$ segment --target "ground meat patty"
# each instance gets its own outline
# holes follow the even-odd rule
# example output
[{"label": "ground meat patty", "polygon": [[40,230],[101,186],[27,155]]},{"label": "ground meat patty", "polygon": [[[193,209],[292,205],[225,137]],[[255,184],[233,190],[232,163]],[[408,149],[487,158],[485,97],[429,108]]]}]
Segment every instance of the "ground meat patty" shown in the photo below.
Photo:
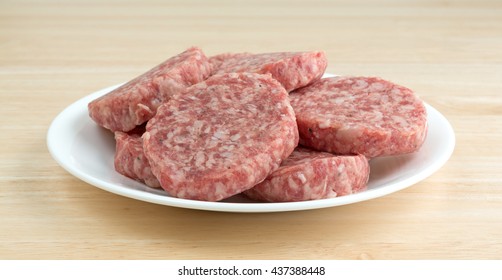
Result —
[{"label": "ground meat patty", "polygon": [[150,165],[144,154],[141,134],[129,134],[117,131],[115,132],[116,150],[114,163],[116,171],[123,175],[144,183],[149,186],[155,188],[160,188],[160,183],[151,171]]},{"label": "ground meat patty", "polygon": [[88,108],[90,117],[98,124],[113,131],[128,131],[141,124],[153,117],[158,106],[169,99],[173,94],[178,94],[187,87],[206,79],[211,73],[211,65],[201,49],[193,47],[178,55],[171,58],[145,73],[105,95],[89,103]]},{"label": "ground meat patty", "polygon": [[365,189],[369,176],[369,166],[368,161],[365,156],[361,155],[347,156],[337,156],[329,153],[319,152],[304,148],[299,147],[281,164],[280,168],[270,174],[265,180],[254,187],[243,193],[252,199],[270,202],[288,202],[312,200],[328,198],[346,195],[358,192]]},{"label": "ground meat patty", "polygon": [[424,141],[427,130],[427,121],[426,110],[422,101],[409,89],[375,77],[336,77],[323,79],[290,94],[290,100],[296,114],[301,144],[318,150],[341,154],[362,154],[370,158],[380,156],[387,156],[414,152],[420,148]]},{"label": "ground meat patty", "polygon": [[199,200],[216,201],[232,196],[252,187],[266,178],[269,173],[278,168],[283,159],[287,158],[298,144],[298,133],[294,113],[289,103],[288,94],[280,84],[268,75],[261,75],[249,73],[230,73],[215,75],[205,81],[190,87],[184,95],[175,98],[159,107],[157,115],[148,122],[147,131],[143,136],[145,153],[149,160],[153,172],[167,193],[175,197]]},{"label": "ground meat patty", "polygon": [[246,72],[264,74],[270,74],[283,85],[288,92],[307,85],[312,82],[321,78],[327,66],[327,60],[324,52],[320,51],[315,51],[311,52],[285,52],[257,54],[242,53],[232,54],[221,54],[210,58],[215,70],[212,72],[216,74],[221,73],[242,72]]}]

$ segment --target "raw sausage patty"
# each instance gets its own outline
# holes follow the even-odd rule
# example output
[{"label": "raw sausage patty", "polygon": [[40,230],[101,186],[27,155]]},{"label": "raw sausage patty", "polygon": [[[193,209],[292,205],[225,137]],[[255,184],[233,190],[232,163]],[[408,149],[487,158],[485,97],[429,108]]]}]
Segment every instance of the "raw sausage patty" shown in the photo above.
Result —
[{"label": "raw sausage patty", "polygon": [[380,156],[388,156],[414,152],[418,150],[424,142],[427,130],[427,121],[426,110],[422,101],[408,88],[374,77],[336,77],[322,79],[304,88],[298,90],[290,94],[290,100],[296,114],[301,144],[318,150],[340,154],[362,154],[370,158]]},{"label": "raw sausage patty", "polygon": [[346,195],[358,192],[365,189],[368,181],[370,171],[368,161],[363,155],[345,156],[336,156],[332,154],[323,152],[319,152],[304,148],[298,147],[281,165],[277,170],[273,172],[262,182],[251,189],[243,193],[252,199],[271,202],[286,202],[314,200]]},{"label": "raw sausage patty", "polygon": [[217,201],[234,195],[252,187],[266,178],[269,173],[278,168],[283,159],[287,158],[298,144],[298,133],[294,113],[290,105],[287,93],[279,83],[268,75],[262,75],[247,73],[216,74],[205,81],[191,87],[182,95],[175,98],[159,107],[157,115],[148,122],[147,131],[143,136],[145,153],[152,167],[153,174],[158,178],[162,186],[170,195],[181,198],[212,201]]},{"label": "raw sausage patty", "polygon": [[311,52],[284,52],[256,54],[245,53],[227,54],[221,54],[210,58],[210,61],[213,65],[214,73],[246,72],[264,74],[269,74],[283,85],[288,92],[307,85],[312,82],[321,78],[327,66],[327,59],[324,52],[320,51],[315,51]]},{"label": "raw sausage patty", "polygon": [[158,106],[162,103],[166,101],[174,95],[178,94],[187,87],[206,79],[211,73],[211,65],[201,49],[193,47],[178,55],[171,58],[145,73],[103,96],[89,103],[88,108],[90,117],[99,125],[113,131],[122,131],[126,132],[145,122],[155,115]]}]

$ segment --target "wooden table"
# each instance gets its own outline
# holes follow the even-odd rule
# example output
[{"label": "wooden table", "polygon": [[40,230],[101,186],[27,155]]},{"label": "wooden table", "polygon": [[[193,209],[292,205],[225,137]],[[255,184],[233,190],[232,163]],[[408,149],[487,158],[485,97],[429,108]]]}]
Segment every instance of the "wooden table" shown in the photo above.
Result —
[{"label": "wooden table", "polygon": [[[0,259],[361,259],[501,259],[502,253],[502,3],[498,1],[381,1],[377,4],[372,1],[255,1],[251,4],[234,1],[37,1],[0,1],[0,129]],[[96,90],[128,80],[160,62],[192,45],[200,46],[209,55],[225,52],[265,52],[321,49],[326,51],[330,62],[327,72],[350,75],[375,75],[411,87],[427,102],[444,114],[454,127],[457,139],[455,151],[445,166],[429,178],[405,190],[366,202],[318,210],[262,214],[242,214],[190,210],[147,203],[112,194],[85,183],[69,174],[52,159],[46,147],[46,133],[51,122],[66,106]]]}]

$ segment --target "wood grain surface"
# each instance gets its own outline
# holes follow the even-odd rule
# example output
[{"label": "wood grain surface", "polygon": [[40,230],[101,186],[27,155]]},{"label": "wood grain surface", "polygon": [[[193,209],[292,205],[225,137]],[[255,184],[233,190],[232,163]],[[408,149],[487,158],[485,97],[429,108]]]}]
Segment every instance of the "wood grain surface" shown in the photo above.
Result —
[{"label": "wood grain surface", "polygon": [[[502,1],[475,1],[201,1],[24,1],[2,0],[0,4],[0,156],[0,259],[502,259]],[[446,165],[429,178],[405,190],[381,198],[346,206],[307,211],[263,214],[239,214],[191,210],[151,204],[108,193],[83,182],[69,174],[52,159],[46,147],[46,133],[51,122],[66,106],[96,90],[129,80],[160,62],[192,45],[199,46],[209,55],[225,52],[265,52],[321,49],[326,51],[329,61],[328,72],[346,75],[377,75],[412,88],[427,102],[444,114],[454,127],[457,141],[454,153]]]}]

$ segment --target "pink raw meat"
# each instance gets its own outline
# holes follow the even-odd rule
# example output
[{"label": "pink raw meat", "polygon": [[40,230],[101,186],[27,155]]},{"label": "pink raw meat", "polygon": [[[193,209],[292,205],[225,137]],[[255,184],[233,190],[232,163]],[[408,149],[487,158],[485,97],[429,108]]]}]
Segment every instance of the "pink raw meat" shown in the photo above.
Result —
[{"label": "pink raw meat", "polygon": [[322,79],[308,86],[291,93],[290,100],[296,115],[300,136],[300,144],[317,150],[341,154],[362,154],[370,158],[380,156],[396,155],[415,152],[420,148],[425,139],[427,131],[427,116],[424,104],[410,89],[379,78],[371,77],[336,77]]},{"label": "pink raw meat", "polygon": [[351,194],[364,190],[368,181],[370,171],[368,161],[363,155],[337,156],[329,153],[319,152],[301,147],[298,147],[281,165],[278,169],[270,174],[265,180],[254,187],[243,193],[249,197],[256,200],[271,202],[289,202],[322,199]]},{"label": "pink raw meat", "polygon": [[278,168],[283,159],[287,158],[298,144],[298,133],[294,114],[289,102],[288,94],[280,84],[269,76],[250,73],[216,74],[205,81],[191,87],[182,95],[175,98],[159,107],[157,115],[148,122],[147,131],[143,136],[145,153],[149,160],[152,170],[167,193],[175,197],[199,200],[216,201],[232,196],[252,187],[266,178],[269,173]]},{"label": "pink raw meat", "polygon": [[284,52],[255,54],[245,53],[227,54],[222,54],[211,57],[210,61],[213,65],[213,73],[216,74],[236,72],[246,72],[264,74],[271,74],[273,78],[280,82],[288,92],[307,85],[316,80],[321,78],[327,66],[327,60],[324,52],[320,51],[313,51],[311,52]]},{"label": "pink raw meat", "polygon": [[89,103],[88,108],[90,117],[98,124],[112,131],[121,131],[126,132],[147,121],[154,116],[159,105],[168,100],[173,96],[179,94],[187,87],[204,80],[211,74],[211,65],[201,49],[193,47],[169,59],[145,73],[103,96]]}]

